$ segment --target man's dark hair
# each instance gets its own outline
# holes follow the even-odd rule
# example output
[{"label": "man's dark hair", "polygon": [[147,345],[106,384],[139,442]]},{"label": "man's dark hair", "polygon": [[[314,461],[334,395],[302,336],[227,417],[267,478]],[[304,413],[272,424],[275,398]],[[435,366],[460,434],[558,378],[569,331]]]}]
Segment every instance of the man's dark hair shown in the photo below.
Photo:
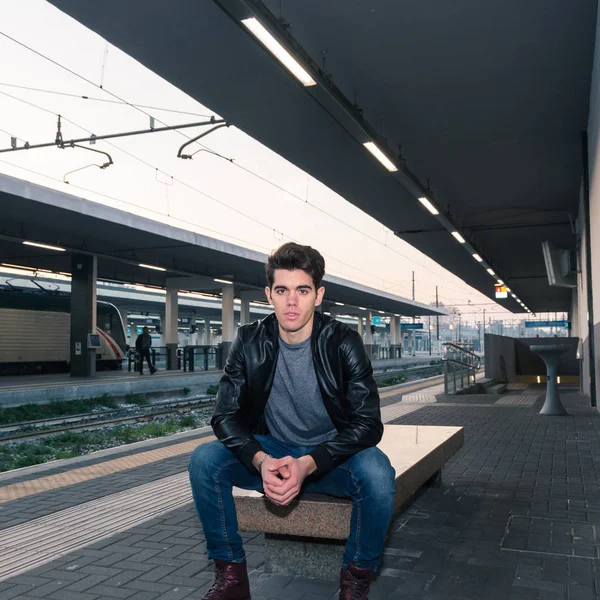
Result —
[{"label": "man's dark hair", "polygon": [[311,276],[316,290],[320,287],[325,273],[325,261],[322,255],[318,251],[311,247],[298,244],[294,242],[288,242],[271,253],[265,266],[266,275],[269,287],[272,288],[274,281],[274,272],[276,269],[293,270],[302,270]]}]

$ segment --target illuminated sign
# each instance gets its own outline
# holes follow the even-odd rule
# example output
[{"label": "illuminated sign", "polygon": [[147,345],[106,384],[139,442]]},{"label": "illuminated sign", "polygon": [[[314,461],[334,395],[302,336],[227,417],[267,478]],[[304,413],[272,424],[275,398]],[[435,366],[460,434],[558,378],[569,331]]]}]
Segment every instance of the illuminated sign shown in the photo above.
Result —
[{"label": "illuminated sign", "polygon": [[506,287],[502,285],[496,285],[495,288],[495,295],[496,299],[504,299],[508,297],[508,293]]}]

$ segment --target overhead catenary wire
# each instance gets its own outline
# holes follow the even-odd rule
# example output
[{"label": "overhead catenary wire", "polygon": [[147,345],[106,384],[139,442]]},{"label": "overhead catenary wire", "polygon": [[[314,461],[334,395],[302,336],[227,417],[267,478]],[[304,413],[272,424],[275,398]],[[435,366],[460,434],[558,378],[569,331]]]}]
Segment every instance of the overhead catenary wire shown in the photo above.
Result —
[{"label": "overhead catenary wire", "polygon": [[[147,105],[136,103],[129,103],[125,101],[102,98],[53,90],[0,82],[0,87],[7,87],[24,90],[57,95],[67,97],[92,101],[133,107],[192,116],[208,118],[212,115],[207,114],[155,106]],[[101,88],[105,91],[105,88]]]},{"label": "overhead catenary wire", "polygon": [[[207,194],[194,186],[174,176],[169,174],[141,158],[122,148],[111,142],[106,141],[104,142],[139,162],[159,172],[191,190],[254,222],[259,225],[266,228],[271,232],[277,231],[275,228],[216,198]],[[4,94],[17,101],[21,101],[30,106],[41,110],[47,113],[54,115],[52,111],[28,101],[23,100],[15,96],[0,91],[0,94]],[[358,268],[342,261],[335,257],[329,257],[344,265],[373,278],[373,274]],[[91,134],[91,131],[79,124],[63,116],[63,120],[78,128]],[[402,287],[397,284],[376,276],[375,277],[383,282],[393,284],[389,287]],[[293,237],[283,234],[287,238],[293,241],[297,241]],[[129,205],[138,207],[140,206],[129,202]],[[56,178],[51,178],[58,182],[62,181]],[[224,234],[218,231],[219,235],[224,235]],[[70,187],[76,187],[72,183]],[[155,211],[159,214],[163,215],[165,214]],[[119,201],[121,200],[112,198]]]},{"label": "overhead catenary wire", "polygon": [[[126,206],[134,207],[138,209],[142,208],[145,212],[154,214],[164,220],[165,215],[163,212],[150,208],[144,207],[126,200],[76,184],[70,184],[71,188],[77,189],[88,192],[94,195],[99,196]],[[227,234],[196,223],[191,224],[201,230],[216,234],[237,242],[249,245],[262,251],[269,252],[272,248],[265,247],[248,240]],[[64,183],[64,181],[46,173],[24,167],[5,160],[0,159],[0,163],[5,164],[17,169],[46,178],[59,183]],[[184,220],[168,214],[169,219],[183,224],[189,227],[190,223],[189,219]]]},{"label": "overhead catenary wire", "polygon": [[[64,65],[0,30],[1,35],[47,61],[75,76],[125,104],[135,109],[149,117],[153,117],[150,114],[123,98]],[[396,250],[391,248],[385,244],[353,227],[309,202],[299,198],[301,201],[306,203],[332,218],[358,232],[379,244],[390,249],[396,254],[418,265],[419,263],[415,260]],[[251,174],[258,177],[271,184],[276,185],[236,162],[231,161],[229,162],[235,166],[242,169]],[[419,265],[437,276],[442,278],[451,283],[454,288],[456,284],[446,277],[430,269],[424,265]],[[211,148],[203,144],[197,143],[202,147],[212,152],[214,152]],[[181,131],[176,132],[189,140],[190,138]],[[275,186],[287,193],[291,193],[279,186]],[[389,281],[395,288],[398,285]],[[373,275],[364,271],[360,271],[371,276]],[[163,121],[157,119],[157,121],[165,125]],[[388,280],[380,278],[384,282]],[[297,197],[293,194],[290,195]]]},{"label": "overhead catenary wire", "polygon": [[[235,166],[294,197],[345,226],[379,244],[396,254],[418,265],[422,268],[449,282],[454,288],[459,289],[456,284],[442,274],[436,272],[399,251],[391,247],[370,235],[351,225],[305,199],[299,197],[291,192],[238,163],[229,161]],[[128,106],[150,117],[154,117],[140,107],[145,106],[134,104],[49,57],[0,30],[1,35],[38,56],[113,97],[120,103]],[[149,166],[195,191],[211,199],[245,217],[273,231],[277,230],[235,208],[230,205],[217,200],[183,181],[178,179],[151,165],[142,159],[112,144],[110,145]],[[373,278],[373,273],[365,271],[333,257],[336,261]],[[375,276],[385,284],[391,284],[390,288],[402,288],[397,283]],[[41,108],[25,100],[0,91],[0,93],[26,103],[37,108]],[[198,144],[209,151],[215,153],[209,146]],[[182,131],[176,132],[190,140]],[[167,125],[162,120],[154,118],[160,123]],[[147,107],[153,110],[162,110],[155,107]],[[46,109],[42,109],[51,114],[56,114]],[[77,127],[81,127],[73,122],[69,121]]]},{"label": "overhead catenary wire", "polygon": [[[194,186],[167,173],[128,151],[110,142],[105,142],[121,152],[152,169],[159,172],[195,192],[239,214],[245,218],[251,219],[256,223],[274,232],[276,229],[255,218],[248,215],[242,211],[205,193]],[[4,92],[0,91],[0,94],[4,94],[14,100],[22,102],[29,106],[53,115],[55,113],[46,108]],[[342,261],[335,257],[330,257],[341,264],[347,266],[372,278],[374,277],[372,273],[368,272]],[[63,120],[78,128],[91,134],[91,131],[81,125],[63,116]],[[384,284],[390,284],[389,289],[399,288],[403,287],[395,282],[388,281],[382,278],[376,276],[375,278],[380,279]],[[111,199],[132,206],[140,207],[137,204],[129,203],[121,199],[110,197]],[[273,183],[259,175],[256,176],[290,194],[290,192]],[[232,238],[226,234],[207,228],[203,228],[206,230]],[[36,174],[48,177],[60,183],[59,178],[54,178],[47,175],[36,172]],[[350,227],[360,233],[360,231],[339,219],[336,219],[344,225]],[[309,203],[310,206],[327,214],[325,211]],[[237,239],[247,244],[249,243],[254,246],[259,246],[251,242]],[[99,193],[82,187],[80,188],[93,193]],[[366,234],[364,234],[375,242],[379,241]],[[293,240],[292,237],[282,234],[287,238]],[[157,214],[163,215],[165,214],[155,210]],[[261,247],[265,250],[269,251],[269,248]],[[53,143],[46,146],[53,146],[56,144]],[[13,163],[2,161],[15,166]],[[79,187],[72,184],[69,184],[73,187]]]},{"label": "overhead catenary wire", "polygon": [[[65,66],[44,54],[0,30],[1,35],[31,52],[73,75],[135,109],[149,117],[153,116],[116,94],[99,85],[73,70]],[[366,236],[381,245],[388,248],[398,255],[418,265],[419,263],[413,259],[377,240],[371,236]],[[316,207],[317,209],[345,225],[362,234],[359,230],[340,220],[325,211]],[[236,162],[230,161],[233,165],[243,169],[247,172],[264,180],[267,181],[252,171],[243,167]],[[420,265],[424,268],[448,281],[454,286],[456,285],[446,277],[422,265]],[[372,273],[358,269],[353,265],[347,265],[372,277]],[[384,282],[391,283],[393,287],[401,287],[383,278],[377,278]],[[198,144],[209,151],[214,152],[211,148],[202,144]],[[189,140],[190,138],[181,131],[176,132]],[[334,259],[342,264],[346,264],[338,259]],[[310,206],[315,207],[315,205],[306,201]],[[165,125],[163,121],[157,119],[157,121]]]}]

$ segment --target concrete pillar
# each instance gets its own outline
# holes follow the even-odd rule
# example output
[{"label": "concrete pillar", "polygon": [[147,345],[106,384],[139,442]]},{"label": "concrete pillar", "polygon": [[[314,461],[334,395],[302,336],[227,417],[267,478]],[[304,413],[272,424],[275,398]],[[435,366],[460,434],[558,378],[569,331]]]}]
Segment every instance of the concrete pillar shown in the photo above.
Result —
[{"label": "concrete pillar", "polygon": [[401,330],[400,317],[392,316],[390,320],[390,358],[400,357],[401,355],[402,342],[401,337]]},{"label": "concrete pillar", "polygon": [[390,319],[390,347],[392,347],[396,345],[397,341],[397,318],[392,316]]},{"label": "concrete pillar", "polygon": [[158,317],[160,328],[160,338],[157,346],[166,346],[166,316],[164,311],[159,311]]},{"label": "concrete pillar", "polygon": [[242,297],[241,302],[240,322],[242,326],[251,322],[250,315],[250,300]]},{"label": "concrete pillar", "polygon": [[189,344],[194,346],[198,345],[198,336],[197,323],[197,319],[195,311],[193,311],[190,321],[190,330],[195,332],[190,334]]},{"label": "concrete pillar", "polygon": [[364,338],[364,320],[361,314],[357,316],[358,322],[358,332],[361,338]]},{"label": "concrete pillar", "polygon": [[178,335],[178,289],[175,289],[167,287],[165,305],[165,319],[163,333],[167,350],[167,364],[169,370],[177,370],[177,349],[179,344]]},{"label": "concrete pillar", "polygon": [[366,342],[365,340],[366,345],[370,345],[371,346],[373,345],[372,322],[372,313],[368,312],[366,321]]},{"label": "concrete pillar", "polygon": [[373,348],[374,348],[373,344],[372,321],[372,312],[368,312],[367,314],[365,326],[366,327],[365,332],[365,347],[367,354],[370,358],[373,356]]},{"label": "concrete pillar", "polygon": [[235,336],[234,307],[234,287],[231,285],[227,285],[222,288],[222,336],[223,360],[225,361]]},{"label": "concrete pillar", "polygon": [[96,320],[97,316],[96,305],[97,257],[87,255],[73,254],[71,260],[71,271],[72,275],[71,288],[70,346],[70,372],[71,376],[89,377],[94,375],[96,370],[96,349],[88,349],[88,334],[96,334]]},{"label": "concrete pillar", "polygon": [[210,321],[210,320],[211,319],[208,318],[204,319],[204,330],[203,332],[204,336],[203,345],[207,346],[211,345]]}]

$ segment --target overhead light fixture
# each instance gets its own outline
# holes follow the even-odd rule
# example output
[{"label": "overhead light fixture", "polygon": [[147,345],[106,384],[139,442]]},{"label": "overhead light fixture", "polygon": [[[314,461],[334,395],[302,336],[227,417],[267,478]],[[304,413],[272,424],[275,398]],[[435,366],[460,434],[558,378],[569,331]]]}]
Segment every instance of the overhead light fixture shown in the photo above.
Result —
[{"label": "overhead light fixture", "polygon": [[335,305],[341,306],[345,306],[345,304],[340,302],[335,302]]},{"label": "overhead light fixture", "polygon": [[513,293],[511,293],[511,295],[515,300],[517,298],[515,294]]},{"label": "overhead light fixture", "polygon": [[400,315],[398,314],[394,314],[395,317],[400,317]]},{"label": "overhead light fixture", "polygon": [[390,172],[395,172],[399,170],[388,157],[372,142],[367,142],[363,144],[366,149]]},{"label": "overhead light fixture", "polygon": [[419,197],[418,199],[432,215],[437,215],[440,213],[437,209],[431,202],[427,197]]},{"label": "overhead light fixture", "polygon": [[233,282],[231,281],[226,280],[222,279],[214,278],[214,281],[220,283],[228,284],[229,285],[233,285]]},{"label": "overhead light fixture", "polygon": [[483,262],[483,260],[481,256],[479,254],[475,253],[471,255],[475,260],[479,262]]},{"label": "overhead light fixture", "polygon": [[498,280],[497,283],[497,285],[502,286],[504,285],[504,281],[502,280]]},{"label": "overhead light fixture", "polygon": [[386,314],[385,313],[384,311],[380,311],[379,309],[378,313],[382,314]]},{"label": "overhead light fixture", "polygon": [[511,288],[507,287],[506,286],[506,291],[509,292],[511,292]]},{"label": "overhead light fixture", "polygon": [[251,32],[304,86],[313,86],[317,83],[300,64],[255,17],[244,19],[241,21]]},{"label": "overhead light fixture", "polygon": [[360,307],[361,306],[357,307],[360,309],[358,310],[368,310],[364,307]]},{"label": "overhead light fixture", "polygon": [[164,268],[152,265],[140,263],[138,266],[141,267],[154,270],[161,271],[166,271],[166,269]]},{"label": "overhead light fixture", "polygon": [[452,235],[459,243],[464,244],[465,242],[465,240],[461,234],[457,231],[452,231],[451,233]]},{"label": "overhead light fixture", "polygon": [[61,247],[45,244],[35,242],[27,241],[23,241],[23,244],[26,245],[46,249],[63,252],[67,250],[66,249]]},{"label": "overhead light fixture", "polygon": [[2,263],[2,266],[11,268],[35,271],[36,269],[32,267],[26,266],[17,265],[8,263]]},{"label": "overhead light fixture", "polygon": [[495,276],[495,272],[490,268],[488,268],[487,271],[490,275]]}]

